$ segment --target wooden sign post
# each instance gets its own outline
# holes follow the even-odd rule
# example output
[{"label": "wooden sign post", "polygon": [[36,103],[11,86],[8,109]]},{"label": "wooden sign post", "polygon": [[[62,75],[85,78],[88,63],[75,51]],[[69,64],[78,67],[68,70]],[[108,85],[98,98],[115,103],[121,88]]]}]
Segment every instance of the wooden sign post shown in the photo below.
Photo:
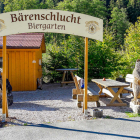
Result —
[{"label": "wooden sign post", "polygon": [[88,39],[89,38],[85,37],[85,66],[84,70],[85,68],[84,73],[84,83],[85,87],[83,88],[85,88],[84,95],[84,106],[83,104],[84,109],[82,110],[84,110],[84,114],[87,115],[87,97],[88,83]]},{"label": "wooden sign post", "polygon": [[8,109],[7,100],[6,85],[6,36],[3,36],[3,67],[2,82],[2,121],[5,121],[6,117],[8,117]]}]

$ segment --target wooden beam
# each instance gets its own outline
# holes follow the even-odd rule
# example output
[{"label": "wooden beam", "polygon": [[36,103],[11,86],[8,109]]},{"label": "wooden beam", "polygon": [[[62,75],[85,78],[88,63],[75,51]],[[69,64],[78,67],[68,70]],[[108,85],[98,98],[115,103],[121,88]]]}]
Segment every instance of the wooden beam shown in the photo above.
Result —
[{"label": "wooden beam", "polygon": [[77,79],[78,78],[74,77],[75,87],[76,85],[77,94],[81,94],[80,91],[78,84]]},{"label": "wooden beam", "polygon": [[111,105],[116,99],[119,103],[123,103],[122,100],[117,96],[120,94],[124,87],[120,87],[118,91],[117,92],[116,94],[113,90],[113,89],[108,87],[107,89],[110,91],[113,96],[113,97],[110,103]]},{"label": "wooden beam", "polygon": [[114,97],[111,92],[107,89],[103,88],[102,91],[103,93],[108,95],[108,96],[113,98]]},{"label": "wooden beam", "polygon": [[66,71],[64,71],[63,74],[61,85],[62,88],[63,84],[65,77]]},{"label": "wooden beam", "polygon": [[6,117],[8,117],[8,109],[7,100],[6,85],[6,36],[3,36],[3,68],[2,83],[2,121],[5,121]]},{"label": "wooden beam", "polygon": [[74,83],[74,81],[65,81],[61,82],[61,84],[70,83]]},{"label": "wooden beam", "polygon": [[88,39],[89,38],[85,37],[85,66],[84,70],[85,68],[84,73],[84,81],[85,79],[84,84],[85,88],[84,86],[85,89],[84,96],[84,106],[83,104],[84,109],[83,110],[85,115],[87,115],[87,97],[88,83]]},{"label": "wooden beam", "polygon": [[[87,98],[88,102],[92,102],[99,101],[99,96],[97,95],[87,95]],[[77,97],[77,101],[79,102],[83,102],[83,94],[78,94]]]},{"label": "wooden beam", "polygon": [[127,104],[125,103],[110,103],[105,106],[127,106]]}]

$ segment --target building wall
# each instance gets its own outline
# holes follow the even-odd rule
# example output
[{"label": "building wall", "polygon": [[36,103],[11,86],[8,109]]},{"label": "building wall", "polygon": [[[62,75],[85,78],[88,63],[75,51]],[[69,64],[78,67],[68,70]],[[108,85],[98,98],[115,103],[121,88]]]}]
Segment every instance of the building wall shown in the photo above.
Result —
[{"label": "building wall", "polygon": [[[45,45],[44,47],[45,41],[43,37],[41,46],[39,50],[40,51],[36,51],[36,74],[37,78],[41,78],[42,76],[42,53],[45,53],[46,51]],[[41,60],[41,65],[39,65],[39,60]]]},{"label": "building wall", "polygon": [[8,59],[7,64],[8,69],[7,70],[7,77],[9,80],[11,84],[13,89],[12,91],[27,91],[36,90],[37,88],[37,78],[39,78],[43,75],[42,74],[41,66],[39,66],[39,59],[43,60],[42,59],[42,53],[41,48],[39,49],[7,49],[7,55]]},{"label": "building wall", "polygon": [[[6,78],[8,78],[9,74],[8,73],[8,69],[9,65],[8,58],[9,57],[7,53],[6,56],[6,61],[7,59],[6,68],[7,68],[6,71]],[[2,57],[2,52],[0,50],[0,57]]]},{"label": "building wall", "polygon": [[42,76],[42,66],[43,65],[39,65],[39,61],[41,60],[41,64],[42,64],[42,50],[41,49],[38,51],[36,51],[36,74],[37,78],[41,78]]}]

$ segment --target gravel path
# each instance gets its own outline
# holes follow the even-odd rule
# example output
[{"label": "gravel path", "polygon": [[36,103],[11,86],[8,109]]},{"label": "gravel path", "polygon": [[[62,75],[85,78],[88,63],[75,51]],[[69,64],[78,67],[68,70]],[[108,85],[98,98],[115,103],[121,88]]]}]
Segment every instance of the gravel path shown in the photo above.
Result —
[{"label": "gravel path", "polygon": [[[94,119],[90,115],[93,109],[96,107],[94,102],[88,103],[88,107],[89,117],[85,118],[83,113],[82,112],[82,108],[78,108],[77,105],[77,101],[72,99],[72,89],[75,88],[74,84],[65,85],[62,87],[60,87],[60,84],[44,84],[43,86],[43,90],[30,91],[18,92],[13,92],[14,99],[14,103],[13,105],[9,107],[9,116],[12,117],[16,117],[15,121],[14,119],[14,124],[19,125],[23,125],[32,123],[37,124],[55,123],[57,122],[72,121],[88,119]],[[132,97],[131,98],[130,94],[125,94],[125,96],[123,96],[123,101],[127,103],[128,103],[128,106],[124,107],[107,107],[106,105],[110,100],[110,98],[100,98],[100,103],[101,107],[98,108],[103,109],[103,114],[105,118],[110,117],[118,118],[122,118],[127,117],[126,113],[124,112],[131,112],[133,111],[129,108],[129,103]],[[89,86],[95,90],[99,92],[99,88],[93,83],[89,83]],[[1,113],[3,109],[0,109]]]}]

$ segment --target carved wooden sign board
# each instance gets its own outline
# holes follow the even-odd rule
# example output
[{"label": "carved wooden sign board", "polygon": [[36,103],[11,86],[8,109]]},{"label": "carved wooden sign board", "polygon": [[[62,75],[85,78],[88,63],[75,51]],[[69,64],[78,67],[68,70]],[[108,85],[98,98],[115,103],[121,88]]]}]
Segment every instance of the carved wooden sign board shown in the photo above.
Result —
[{"label": "carved wooden sign board", "polygon": [[24,10],[11,12],[0,14],[0,36],[5,36],[13,34],[23,33],[34,32],[49,32],[58,33],[71,34],[85,37],[98,40],[103,42],[103,20],[98,18],[83,14],[73,12],[56,10],[40,9],[34,10]]}]

